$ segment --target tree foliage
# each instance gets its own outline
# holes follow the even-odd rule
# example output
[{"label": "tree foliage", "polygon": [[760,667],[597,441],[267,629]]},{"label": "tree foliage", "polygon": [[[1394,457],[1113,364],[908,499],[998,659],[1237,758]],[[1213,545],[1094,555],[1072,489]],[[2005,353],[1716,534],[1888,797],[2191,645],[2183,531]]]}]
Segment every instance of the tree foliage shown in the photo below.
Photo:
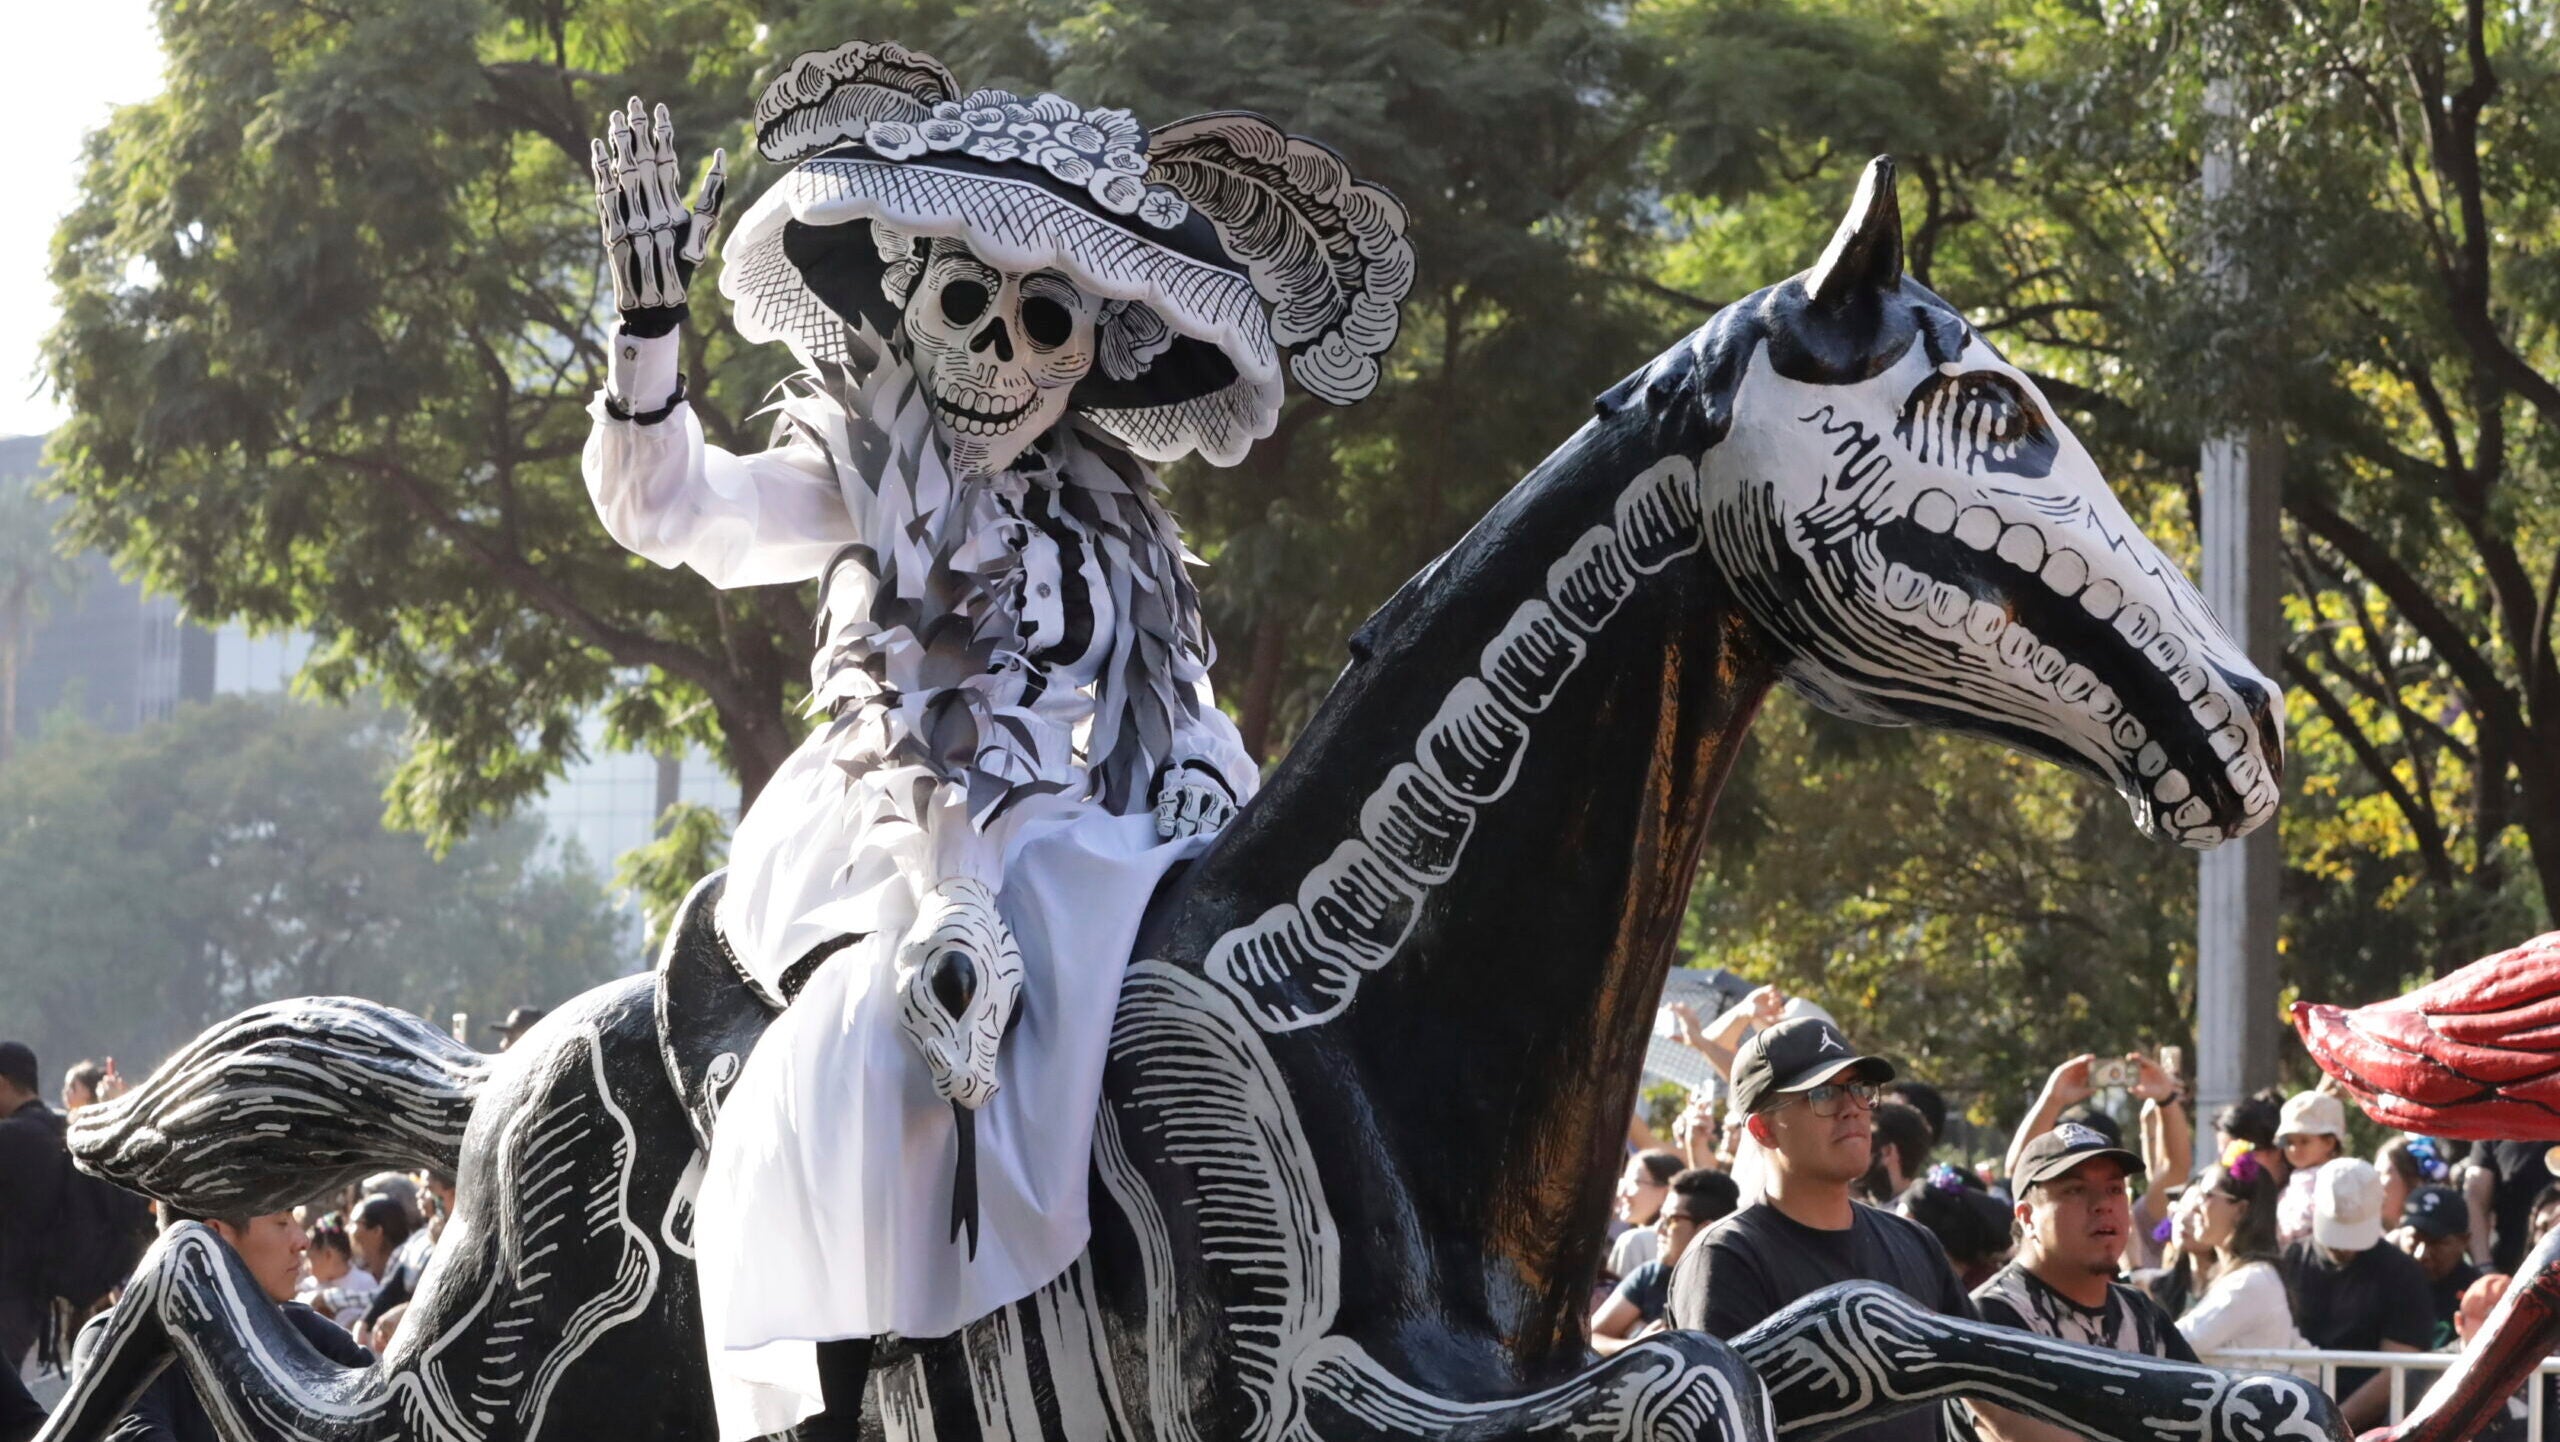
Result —
[{"label": "tree foliage", "polygon": [[[2288,985],[2362,999],[2542,924],[2560,890],[2560,711],[2553,421],[2560,413],[2551,26],[2521,0],[2285,0],[2269,6],[2028,0],[1316,0],[1242,8],[1209,0],[338,0],[207,0],[164,10],[171,88],[102,131],[56,253],[65,318],[49,356],[77,417],[55,444],[77,528],[204,614],[320,631],[313,682],[340,697],[373,685],[419,718],[393,790],[393,814],[448,841],[531,793],[573,755],[576,716],[602,705],[621,745],[711,744],[752,792],[796,739],[810,599],[788,588],[724,594],[616,552],[591,517],[575,465],[606,326],[582,164],[595,116],[634,91],[670,102],[689,157],[747,154],[742,119],[759,83],[797,52],[863,34],[928,48],[968,83],[1060,90],[1160,121],[1216,106],[1252,106],[1339,147],[1410,206],[1420,269],[1385,386],[1358,408],[1293,401],[1276,435],[1235,471],[1175,468],[1176,506],[1203,556],[1221,693],[1259,753],[1280,752],[1339,670],[1343,635],[1580,421],[1589,397],[1730,298],[1809,264],[1869,154],[1903,160],[1909,266],[2033,374],[2157,538],[2192,559],[2199,443],[2224,427],[2274,424],[2285,438],[2292,776],[2284,822]],[[1856,735],[1779,704],[1738,778],[1692,921],[1695,957],[1791,978],[1934,1070],[2005,1099],[2059,1056],[2179,1035],[2189,1006],[2192,867],[2142,842],[2095,787],[1946,737]],[[685,333],[692,388],[714,441],[753,449],[759,399],[786,362],[736,345],[714,300]],[[663,896],[717,844],[694,816],[625,872]],[[2213,145],[2233,147],[2243,184],[2207,206],[2200,178]],[[733,163],[735,213],[773,177]],[[2217,81],[2242,123],[2216,120]]]},{"label": "tree foliage", "polygon": [[383,828],[380,790],[397,753],[398,729],[382,713],[272,698],[222,698],[121,736],[68,720],[50,726],[0,770],[0,927],[12,940],[0,957],[0,1034],[36,1044],[50,1065],[113,1053],[136,1075],[205,1025],[262,1000],[316,994],[363,995],[439,1019],[459,1010],[490,1020],[516,1005],[550,1004],[638,965],[615,909],[582,860],[553,854],[530,819],[486,829],[436,860],[415,837]]}]

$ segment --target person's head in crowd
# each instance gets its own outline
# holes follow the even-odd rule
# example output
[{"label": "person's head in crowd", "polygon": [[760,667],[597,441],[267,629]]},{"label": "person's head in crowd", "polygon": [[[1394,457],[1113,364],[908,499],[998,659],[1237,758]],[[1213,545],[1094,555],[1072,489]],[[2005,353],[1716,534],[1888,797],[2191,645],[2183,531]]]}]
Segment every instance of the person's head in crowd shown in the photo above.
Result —
[{"label": "person's head in crowd", "polygon": [[2019,1154],[2014,1211],[2024,1268],[2052,1283],[2058,1276],[2114,1278],[2133,1227],[2130,1180],[2144,1172],[2142,1159],[2092,1127],[2065,1121],[2031,1141]]},{"label": "person's head in crowd", "polygon": [[32,1101],[40,1100],[40,1070],[35,1052],[25,1044],[14,1041],[0,1041],[0,1117],[13,1113]]},{"label": "person's head in crowd", "polygon": [[455,1214],[456,1179],[453,1175],[431,1168],[426,1174],[426,1190],[433,1203],[434,1213],[429,1222],[430,1230],[440,1237],[444,1227]]},{"label": "person's head in crowd", "polygon": [[512,1008],[497,1030],[500,1053],[508,1050],[548,1014],[544,1007],[520,1007]]},{"label": "person's head in crowd", "polygon": [[2225,1150],[2224,1159],[2201,1177],[2186,1198],[2188,1229],[2185,1239],[2192,1247],[2230,1261],[2244,1260],[2281,1261],[2282,1252],[2278,1228],[2278,1206],[2282,1188],[2274,1169],[2261,1159],[2260,1150],[2242,1137]]},{"label": "person's head in crowd", "polygon": [[[2298,1171],[2319,1167],[2344,1154],[2347,1139],[2345,1110],[2338,1098],[2322,1091],[2307,1091],[2291,1096],[2282,1109],[2276,1137],[2289,1169]],[[2377,1216],[2381,1195],[2376,1191]]]},{"label": "person's head in crowd", "polygon": [[61,1091],[62,1106],[66,1113],[75,1112],[101,1100],[100,1092],[107,1074],[105,1066],[95,1059],[84,1059],[67,1069]]},{"label": "person's head in crowd", "polygon": [[2124,1141],[2121,1124],[2112,1114],[2103,1109],[2083,1103],[2073,1106],[2058,1114],[2057,1125],[2078,1125],[2095,1131],[2105,1138],[2109,1145],[2122,1146]]},{"label": "person's head in crowd", "polygon": [[1737,1053],[1732,1074],[1733,1105],[1747,1117],[1747,1133],[1764,1151],[1773,1184],[1814,1194],[1836,1188],[1843,1196],[1866,1172],[1873,1154],[1873,1113],[1878,1087],[1894,1075],[1888,1062],[1856,1053],[1833,1023],[1818,1017],[1791,1018],[1752,1036]]},{"label": "person's head in crowd", "polygon": [[361,1188],[364,1197],[383,1196],[391,1199],[400,1205],[407,1219],[410,1231],[414,1232],[424,1225],[426,1218],[420,1191],[414,1177],[403,1172],[385,1172],[366,1177]]},{"label": "person's head in crowd", "polygon": [[395,1198],[373,1193],[364,1198],[352,1215],[348,1230],[357,1261],[370,1273],[380,1279],[386,1276],[394,1252],[407,1241],[414,1229],[407,1212]]},{"label": "person's head in crowd", "polygon": [[2220,1109],[2214,1119],[2217,1155],[2227,1155],[2233,1142],[2247,1142],[2262,1165],[2276,1170],[2276,1180],[2280,1186],[2284,1179],[2282,1150],[2276,1145],[2276,1134],[2281,1121],[2281,1103],[2275,1098],[2263,1093],[2241,1099]]},{"label": "person's head in crowd", "polygon": [[2386,1229],[2400,1227],[2407,1198],[2419,1187],[2450,1182],[2451,1168],[2435,1138],[2405,1135],[2394,1136],[2380,1147],[2373,1161],[2384,1183],[2382,1215]]},{"label": "person's head in crowd", "polygon": [[2377,1170],[2363,1160],[2349,1157],[2321,1167],[2316,1183],[2312,1220],[2312,1239],[2321,1249],[2340,1259],[2366,1252],[2383,1241],[2380,1217],[2382,1184]]},{"label": "person's head in crowd", "polygon": [[1618,1180],[1614,1200],[1615,1215],[1619,1221],[1635,1227],[1648,1226],[1654,1222],[1666,1197],[1671,1179],[1686,1167],[1685,1159],[1675,1152],[1664,1150],[1647,1150],[1630,1157]]},{"label": "person's head in crowd", "polygon": [[[1942,1094],[1933,1085],[1917,1080],[1899,1078],[1882,1088],[1880,1094],[1884,1099],[1915,1108],[1926,1121],[1931,1152],[1945,1139],[1948,1116],[1948,1106]],[[1909,1175],[1916,1179],[1920,1169],[1915,1167]]]},{"label": "person's head in crowd", "polygon": [[1666,1267],[1674,1266],[1696,1238],[1738,1208],[1739,1186],[1728,1172],[1699,1168],[1681,1171],[1671,1179],[1661,1209],[1653,1225],[1660,1243],[1656,1259]]},{"label": "person's head in crowd", "polygon": [[2459,1299],[2453,1322],[2458,1339],[2466,1347],[2487,1320],[2509,1288],[2513,1278],[2503,1273],[2487,1273],[2474,1280]]},{"label": "person's head in crowd", "polygon": [[336,1284],[347,1275],[354,1263],[353,1244],[339,1218],[332,1213],[308,1230],[308,1268],[315,1281],[324,1286]]},{"label": "person's head in crowd", "polygon": [[2527,1238],[2527,1250],[2538,1245],[2543,1238],[2556,1227],[2560,1227],[2560,1181],[2546,1185],[2535,1197],[2528,1213]]},{"label": "person's head in crowd", "polygon": [[304,1233],[289,1210],[232,1217],[194,1215],[163,1207],[163,1227],[186,1221],[202,1222],[233,1250],[269,1299],[278,1303],[294,1301],[308,1244]]},{"label": "person's head in crowd", "polygon": [[2440,1280],[2461,1267],[2467,1258],[2470,1238],[2470,1214],[2462,1193],[2448,1186],[2425,1186],[2411,1193],[2404,1207],[2402,1224],[2389,1232],[2395,1244],[2418,1261],[2431,1280]]},{"label": "person's head in crowd", "polygon": [[1870,1166],[1859,1187],[1863,1198],[1878,1205],[1890,1205],[1913,1180],[1927,1170],[1929,1155],[1933,1147],[1925,1116],[1913,1106],[1880,1098],[1873,1109],[1873,1141]]},{"label": "person's head in crowd", "polygon": [[1952,1165],[1940,1162],[1906,1188],[1896,1202],[1896,1210],[1936,1236],[1968,1293],[2006,1264],[2012,1251],[2014,1233],[2010,1209],[1987,1192],[1978,1177]]}]

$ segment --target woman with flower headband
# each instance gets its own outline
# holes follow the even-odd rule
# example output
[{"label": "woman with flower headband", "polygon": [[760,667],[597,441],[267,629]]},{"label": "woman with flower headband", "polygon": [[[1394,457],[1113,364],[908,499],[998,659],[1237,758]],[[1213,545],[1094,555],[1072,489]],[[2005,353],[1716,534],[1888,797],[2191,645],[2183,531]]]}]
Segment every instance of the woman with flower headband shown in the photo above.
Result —
[{"label": "woman with flower headband", "polygon": [[2281,1187],[2247,1140],[2237,1140],[2227,1145],[2221,1161],[2187,1189],[2170,1221],[2168,1279],[2156,1296],[2177,1315],[2178,1329],[2200,1355],[2236,1350],[2301,1350],[2308,1347],[2296,1324],[2276,1233],[2276,1216]]},{"label": "woman with flower headband", "polygon": [[785,342],[804,368],[775,406],[772,448],[737,456],[708,445],[686,402],[676,332],[721,199],[718,155],[695,207],[684,207],[668,111],[633,101],[595,148],[596,192],[622,320],[585,459],[589,491],[608,532],[637,554],[730,588],[820,582],[810,707],[819,723],[742,818],[712,916],[738,972],[779,1014],[720,1103],[694,1229],[721,1436],[733,1440],[851,1414],[869,1337],[944,1335],[1047,1284],[1085,1248],[1092,1127],[1119,983],[1149,896],[1251,797],[1258,774],[1206,684],[1210,652],[1181,539],[1150,467],[1193,455],[1230,466],[1275,428],[1287,381],[1339,405],[1373,388],[1413,270],[1401,206],[1326,150],[1248,114],[1221,111],[1146,132],[1127,112],[959,86],[936,60],[892,44],[853,43],[798,58],[766,88],[755,112],[758,149],[784,172],[725,240],[721,284],[747,340]]}]

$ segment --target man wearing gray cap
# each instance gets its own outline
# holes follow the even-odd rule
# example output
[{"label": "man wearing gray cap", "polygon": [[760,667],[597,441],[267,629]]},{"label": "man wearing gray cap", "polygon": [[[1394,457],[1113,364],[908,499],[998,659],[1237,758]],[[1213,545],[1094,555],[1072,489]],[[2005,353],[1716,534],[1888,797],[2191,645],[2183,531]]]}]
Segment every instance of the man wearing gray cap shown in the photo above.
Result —
[{"label": "man wearing gray cap", "polygon": [[[1829,1020],[1799,1016],[1766,1029],[1743,1044],[1731,1073],[1732,1106],[1765,1156],[1764,1198],[1730,1217],[1692,1244],[1676,1267],[1669,1297],[1674,1324],[1732,1340],[1797,1299],[1836,1283],[1862,1279],[1885,1283],[1940,1313],[1968,1318],[1976,1316],[1937,1240],[1914,1222],[1855,1202],[1851,1188],[1867,1170],[1872,1150],[1872,1109],[1878,1087],[1894,1075],[1889,1063],[1856,1053]],[[1839,1434],[1845,1442],[1935,1442],[1947,1435],[1942,1408],[1931,1407]]]}]

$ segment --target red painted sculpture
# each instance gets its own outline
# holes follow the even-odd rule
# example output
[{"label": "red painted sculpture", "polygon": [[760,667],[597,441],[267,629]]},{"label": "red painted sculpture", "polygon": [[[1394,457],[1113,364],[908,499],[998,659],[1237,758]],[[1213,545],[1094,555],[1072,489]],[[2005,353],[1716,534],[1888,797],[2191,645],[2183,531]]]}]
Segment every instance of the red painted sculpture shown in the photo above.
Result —
[{"label": "red painted sculpture", "polygon": [[[2292,1018],[2315,1061],[2348,1089],[2376,1120],[2395,1128],[2450,1138],[2560,1141],[2560,933],[2555,931],[2474,963],[2398,999],[2353,1010],[2298,1002]],[[2401,1442],[2456,1442],[2477,1436],[2560,1340],[2560,1231],[2537,1244],[2472,1346],[2398,1426],[2366,1435]]]}]

